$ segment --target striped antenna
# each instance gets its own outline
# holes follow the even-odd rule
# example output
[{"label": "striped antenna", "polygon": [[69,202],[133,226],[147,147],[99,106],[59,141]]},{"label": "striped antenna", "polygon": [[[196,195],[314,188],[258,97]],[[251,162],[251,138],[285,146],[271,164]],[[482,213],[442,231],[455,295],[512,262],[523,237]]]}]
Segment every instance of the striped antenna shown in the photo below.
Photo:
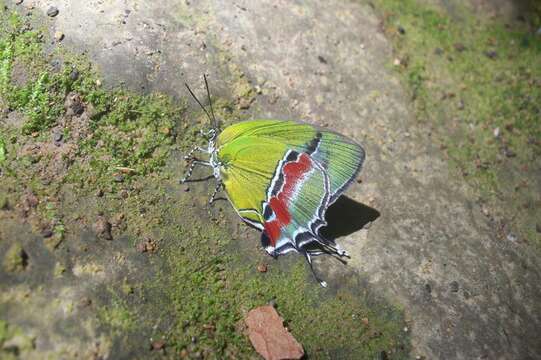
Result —
[{"label": "striped antenna", "polygon": [[[213,119],[208,112],[195,95],[186,82],[185,81],[185,85],[191,95],[196,101],[205,113],[210,122],[215,124],[215,119],[213,122]],[[207,82],[205,76],[205,83]],[[208,90],[208,85],[207,87],[207,92]],[[211,109],[212,111],[212,106]]]},{"label": "striped antenna", "polygon": [[218,126],[217,121],[215,117],[213,109],[212,102],[211,98],[208,84],[206,74],[204,74],[204,79],[207,92],[208,99],[213,120],[213,128],[216,129],[217,129]]}]

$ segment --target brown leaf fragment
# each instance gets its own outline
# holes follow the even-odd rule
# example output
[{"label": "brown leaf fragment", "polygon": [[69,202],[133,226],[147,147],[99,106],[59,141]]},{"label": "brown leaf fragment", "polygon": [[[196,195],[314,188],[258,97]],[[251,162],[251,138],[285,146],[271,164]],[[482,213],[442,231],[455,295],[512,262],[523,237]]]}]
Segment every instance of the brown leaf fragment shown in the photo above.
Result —
[{"label": "brown leaf fragment", "polygon": [[248,332],[249,338],[256,351],[266,360],[295,359],[301,359],[304,355],[304,351],[302,346],[288,331],[283,325],[283,320],[272,306],[266,305],[254,309],[249,312],[245,318],[245,322],[248,328]]}]

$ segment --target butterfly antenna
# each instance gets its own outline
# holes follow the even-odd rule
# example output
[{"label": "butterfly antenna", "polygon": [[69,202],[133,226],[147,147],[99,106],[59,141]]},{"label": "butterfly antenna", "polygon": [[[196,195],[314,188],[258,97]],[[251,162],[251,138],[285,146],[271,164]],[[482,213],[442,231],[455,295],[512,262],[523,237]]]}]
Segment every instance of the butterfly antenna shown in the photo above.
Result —
[{"label": "butterfly antenna", "polygon": [[210,107],[212,118],[214,123],[213,124],[214,129],[217,129],[217,122],[213,109],[212,102],[209,89],[207,78],[205,73],[204,75],[204,79],[207,92],[208,99]]},{"label": "butterfly antenna", "polygon": [[[198,99],[190,88],[186,82],[185,85],[191,95],[196,101],[205,113],[210,122],[212,123],[213,121],[208,112]],[[208,92],[208,88],[207,86],[207,90]],[[206,78],[205,81],[206,83]]]}]

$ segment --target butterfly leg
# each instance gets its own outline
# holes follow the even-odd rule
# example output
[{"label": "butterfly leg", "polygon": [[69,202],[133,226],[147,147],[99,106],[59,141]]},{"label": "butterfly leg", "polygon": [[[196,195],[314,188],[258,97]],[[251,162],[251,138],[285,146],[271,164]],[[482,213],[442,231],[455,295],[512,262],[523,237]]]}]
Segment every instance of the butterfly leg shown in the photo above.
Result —
[{"label": "butterfly leg", "polygon": [[194,158],[193,157],[194,152],[198,151],[201,152],[208,153],[208,149],[203,148],[199,146],[194,146],[184,157],[185,160],[189,160]]},{"label": "butterfly leg", "polygon": [[192,158],[188,160],[190,160],[190,164],[187,171],[186,171],[185,175],[180,181],[180,183],[184,183],[189,180],[196,165],[201,165],[211,167],[213,166],[207,161],[203,161]]},{"label": "butterfly leg", "polygon": [[316,245],[322,249],[325,253],[333,256],[340,260],[343,256],[344,257],[350,258],[350,257],[346,250],[342,249],[338,244],[333,243],[318,236],[314,236],[314,242],[318,244]]},{"label": "butterfly leg", "polygon": [[327,283],[319,278],[315,272],[313,266],[311,256],[307,251],[302,251],[302,253],[306,259],[309,265],[311,271],[314,277],[319,283],[322,287],[327,287]]},{"label": "butterfly leg", "polygon": [[213,203],[218,192],[223,186],[223,184],[221,180],[217,180],[217,183],[209,201],[209,204],[211,204]]}]

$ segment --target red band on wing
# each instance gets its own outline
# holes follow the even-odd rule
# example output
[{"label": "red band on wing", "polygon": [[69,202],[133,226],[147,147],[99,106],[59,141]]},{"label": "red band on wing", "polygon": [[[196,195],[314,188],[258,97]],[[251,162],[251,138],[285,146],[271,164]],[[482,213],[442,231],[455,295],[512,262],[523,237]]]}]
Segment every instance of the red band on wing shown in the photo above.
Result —
[{"label": "red band on wing", "polygon": [[281,228],[287,226],[291,221],[291,215],[288,210],[288,203],[297,185],[304,180],[304,176],[312,169],[312,161],[309,155],[302,153],[296,161],[286,163],[281,170],[284,175],[284,180],[282,189],[276,195],[271,197],[268,203],[277,218],[270,221],[266,221],[264,224],[265,231],[270,240],[272,246],[276,246],[276,241],[280,238]]},{"label": "red band on wing", "polygon": [[284,165],[282,171],[284,174],[284,182],[282,190],[276,195],[282,200],[287,201],[287,199],[291,197],[293,191],[298,183],[302,181],[306,173],[311,170],[312,166],[312,162],[310,156],[302,152],[296,162],[289,162]]}]

